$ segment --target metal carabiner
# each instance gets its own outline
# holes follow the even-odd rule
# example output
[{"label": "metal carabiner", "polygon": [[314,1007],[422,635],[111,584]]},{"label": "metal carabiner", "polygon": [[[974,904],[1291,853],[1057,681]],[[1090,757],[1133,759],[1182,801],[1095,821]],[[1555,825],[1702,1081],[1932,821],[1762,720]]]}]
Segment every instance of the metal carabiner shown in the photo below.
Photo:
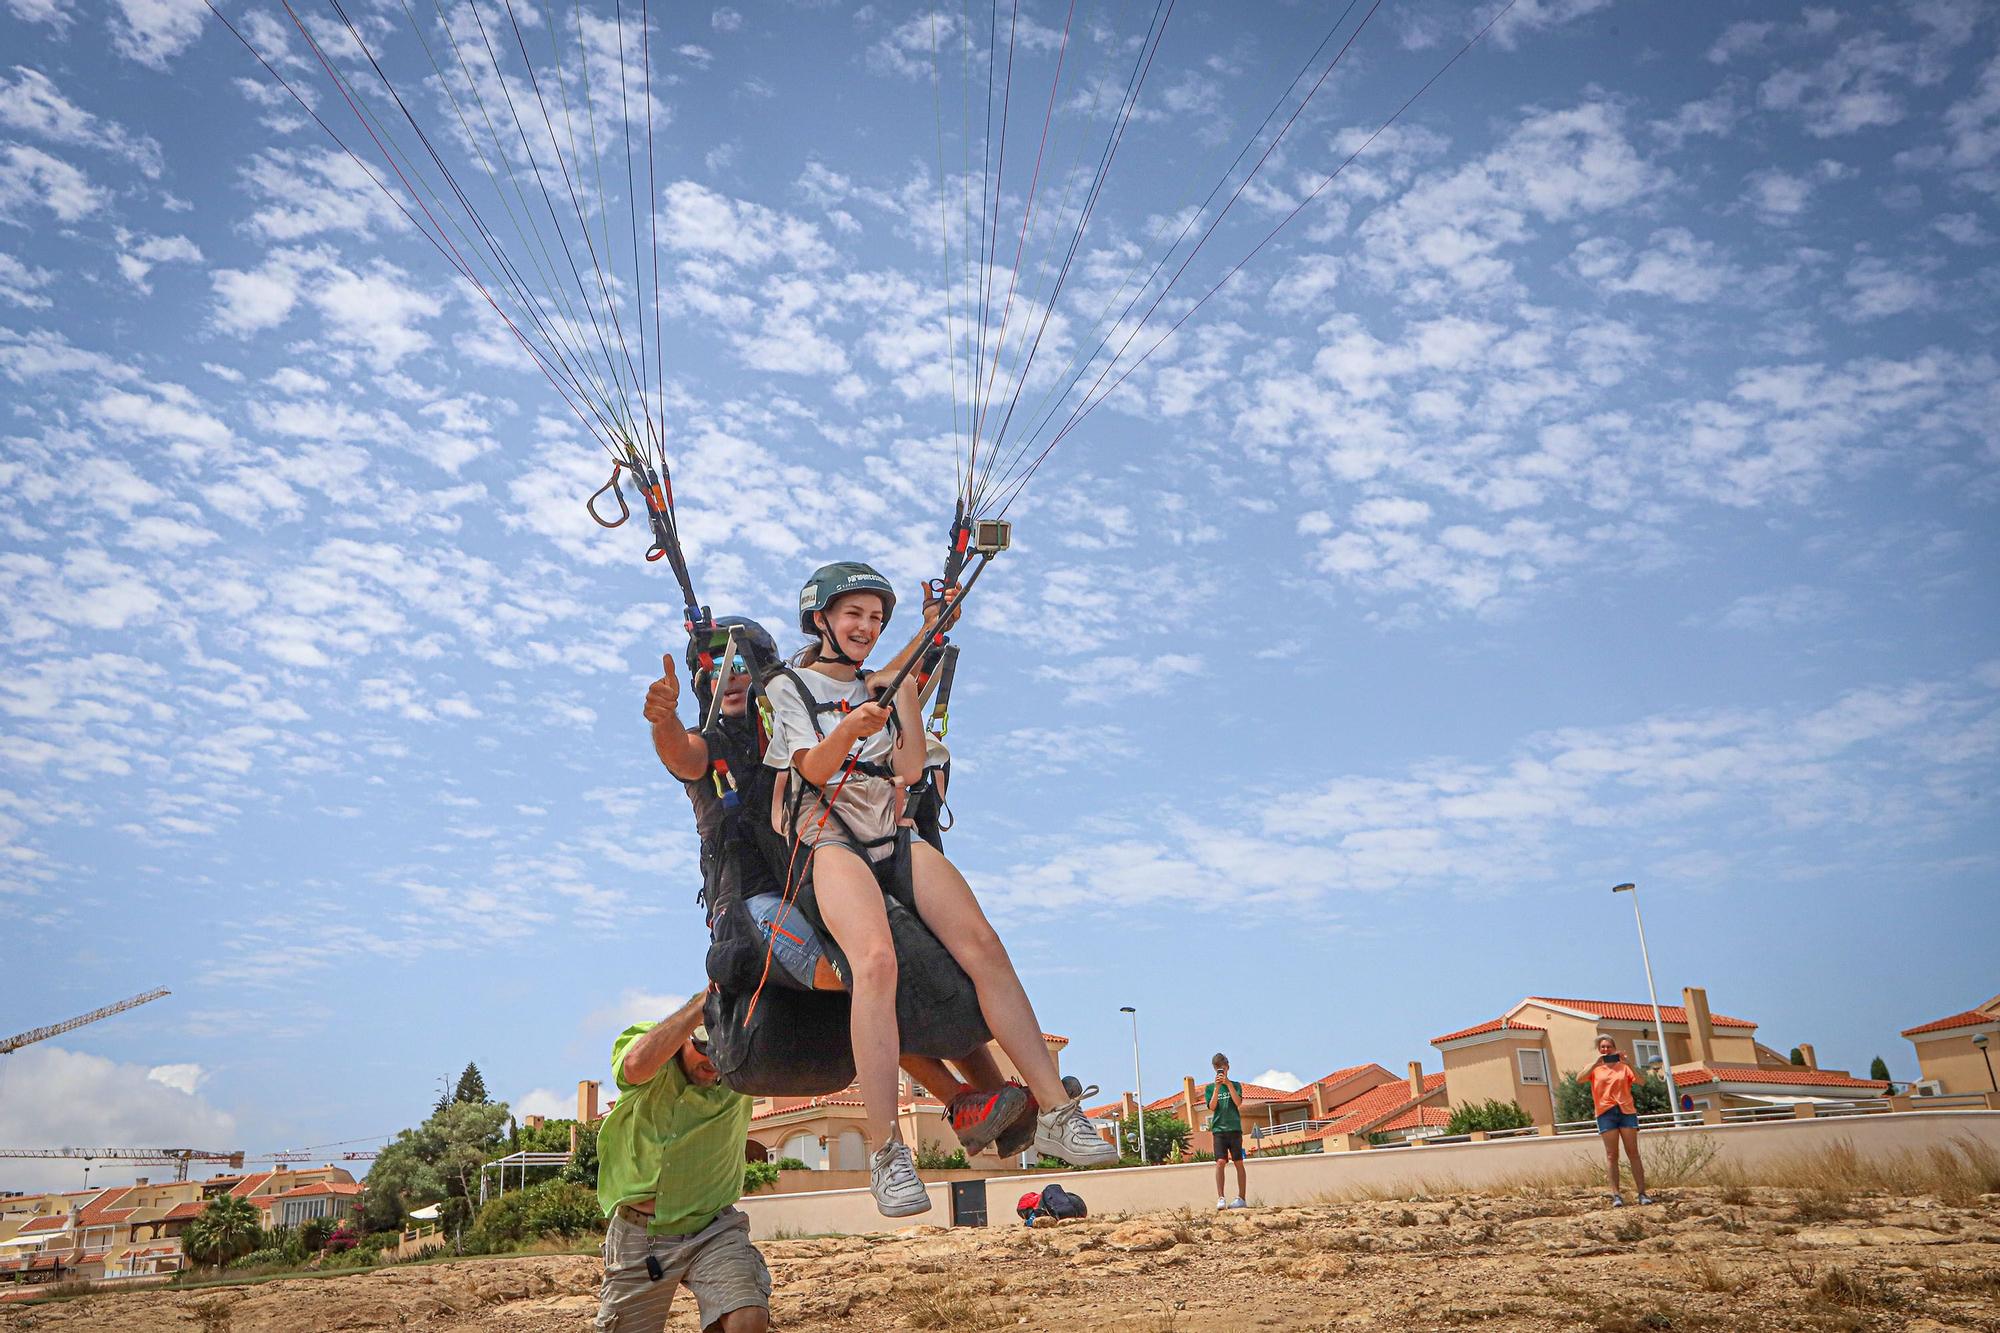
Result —
[{"label": "metal carabiner", "polygon": [[[623,496],[619,478],[626,464],[614,461],[614,467],[610,479],[588,498],[585,508],[592,519],[602,527],[610,529],[623,525],[630,518],[630,509]],[[596,503],[606,491],[612,492],[619,508],[619,517],[613,521],[607,521],[597,512]],[[658,558],[649,554],[648,559]]]}]

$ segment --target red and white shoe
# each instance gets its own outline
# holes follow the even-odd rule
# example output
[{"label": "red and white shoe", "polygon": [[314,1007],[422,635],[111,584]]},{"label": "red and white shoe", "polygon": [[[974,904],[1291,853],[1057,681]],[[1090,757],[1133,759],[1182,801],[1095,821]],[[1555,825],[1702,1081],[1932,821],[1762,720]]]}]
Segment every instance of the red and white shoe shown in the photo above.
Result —
[{"label": "red and white shoe", "polygon": [[967,1156],[971,1157],[987,1149],[1014,1123],[1029,1099],[1025,1089],[1009,1082],[996,1091],[966,1090],[948,1102],[947,1111],[953,1131]]}]

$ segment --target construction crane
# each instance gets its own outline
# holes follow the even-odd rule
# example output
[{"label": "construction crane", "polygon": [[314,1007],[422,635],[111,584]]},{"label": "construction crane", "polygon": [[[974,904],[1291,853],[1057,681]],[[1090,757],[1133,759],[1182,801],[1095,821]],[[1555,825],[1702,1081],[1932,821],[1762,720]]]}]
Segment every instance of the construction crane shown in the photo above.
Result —
[{"label": "construction crane", "polygon": [[7,1054],[21,1047],[50,1038],[136,1007],[168,995],[170,991],[163,986],[150,991],[49,1026],[33,1029],[9,1038],[0,1039],[0,1054]]},{"label": "construction crane", "polygon": [[241,1169],[246,1156],[241,1150],[207,1150],[187,1148],[65,1147],[36,1149],[0,1148],[0,1158],[25,1159],[67,1159],[87,1161],[112,1160],[144,1165],[171,1165],[175,1167],[175,1180],[186,1181],[190,1162],[225,1163],[234,1169]]}]

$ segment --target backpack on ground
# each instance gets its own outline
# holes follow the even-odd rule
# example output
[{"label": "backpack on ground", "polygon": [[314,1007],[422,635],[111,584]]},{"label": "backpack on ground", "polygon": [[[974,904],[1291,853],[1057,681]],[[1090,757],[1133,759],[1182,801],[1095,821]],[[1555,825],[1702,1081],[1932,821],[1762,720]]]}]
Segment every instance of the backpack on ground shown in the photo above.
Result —
[{"label": "backpack on ground", "polygon": [[1017,1214],[1031,1227],[1037,1217],[1047,1217],[1057,1220],[1081,1219],[1088,1216],[1087,1207],[1081,1196],[1065,1189],[1058,1184],[1052,1183],[1039,1190],[1024,1193],[1017,1202]]}]

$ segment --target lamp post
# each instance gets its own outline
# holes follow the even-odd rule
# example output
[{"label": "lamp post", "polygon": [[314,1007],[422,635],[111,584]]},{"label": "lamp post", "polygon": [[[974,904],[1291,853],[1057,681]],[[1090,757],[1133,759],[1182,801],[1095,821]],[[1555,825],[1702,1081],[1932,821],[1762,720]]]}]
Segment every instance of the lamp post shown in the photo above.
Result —
[{"label": "lamp post", "polygon": [[1678,1092],[1664,1031],[1664,1023],[1659,1004],[1640,912],[1636,884],[1628,882],[1613,886],[1612,893],[1631,893],[1650,999],[1656,1020],[1656,1034],[1659,1038],[1662,1065],[1668,1089],[1673,1124],[1678,1125],[1681,1112]]},{"label": "lamp post", "polygon": [[1139,1154],[1142,1166],[1148,1164],[1145,1133],[1143,1089],[1141,1075],[1139,1043],[1136,1008],[1132,1006],[1121,1006],[1120,1012],[1129,1015],[1131,1020],[1134,1062],[1136,1118],[1138,1123]]},{"label": "lamp post", "polygon": [[1979,1049],[1984,1059],[1989,1072],[1989,1083],[1994,1091],[2000,1091],[2000,1080],[1996,1080],[1989,1047],[1989,1036],[1985,1033],[1974,1034],[1971,1039],[1974,1046]]}]

